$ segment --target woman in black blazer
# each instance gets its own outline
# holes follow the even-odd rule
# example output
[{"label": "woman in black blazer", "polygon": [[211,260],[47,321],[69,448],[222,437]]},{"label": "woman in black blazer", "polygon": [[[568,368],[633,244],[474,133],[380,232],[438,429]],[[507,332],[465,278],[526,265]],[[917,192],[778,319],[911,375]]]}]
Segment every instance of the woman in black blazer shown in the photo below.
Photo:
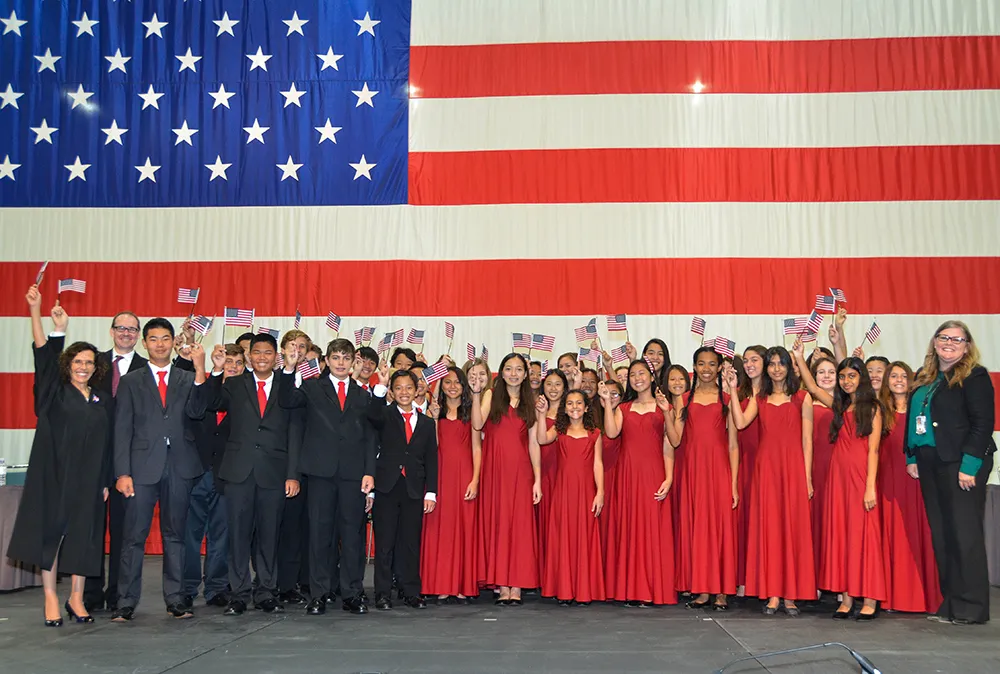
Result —
[{"label": "woman in black blazer", "polygon": [[907,424],[904,445],[912,475],[919,477],[938,567],[943,601],[937,612],[927,617],[931,620],[964,625],[984,623],[989,620],[989,582],[983,529],[987,480],[993,467],[994,391],[988,372],[979,364],[980,356],[968,327],[962,321],[947,321],[938,328],[931,340],[923,366],[917,374],[907,413]]}]

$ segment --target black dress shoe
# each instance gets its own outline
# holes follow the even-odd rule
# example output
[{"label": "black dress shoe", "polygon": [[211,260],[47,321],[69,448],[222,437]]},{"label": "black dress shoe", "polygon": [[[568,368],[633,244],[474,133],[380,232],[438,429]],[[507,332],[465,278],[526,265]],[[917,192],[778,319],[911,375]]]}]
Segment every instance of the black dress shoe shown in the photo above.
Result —
[{"label": "black dress shoe", "polygon": [[567,607],[572,606],[573,602],[572,600],[559,600],[558,603],[561,606]]},{"label": "black dress shoe", "polygon": [[177,602],[167,606],[166,609],[168,614],[177,619],[189,619],[195,616],[194,615],[190,607],[186,606],[183,603]]},{"label": "black dress shoe", "polygon": [[700,602],[695,600],[689,601],[685,604],[686,608],[693,609],[701,609],[706,608],[710,603],[710,599],[705,600]]},{"label": "black dress shoe", "polygon": [[307,615],[322,615],[326,613],[326,602],[321,598],[316,598],[309,602],[306,609]]},{"label": "black dress shoe", "polygon": [[406,605],[411,608],[418,609],[425,609],[427,606],[426,602],[424,598],[418,595],[419,596],[414,596],[408,597],[404,600]]},{"label": "black dress shoe", "polygon": [[206,605],[210,606],[221,607],[226,607],[230,603],[227,597],[222,593],[214,595],[211,599],[206,600]]},{"label": "black dress shoe", "polygon": [[190,596],[186,596],[181,602],[177,602],[185,609],[190,609],[193,607],[193,603],[194,597]]},{"label": "black dress shoe", "polygon": [[712,605],[713,610],[723,612],[728,611],[729,607],[728,603],[716,603]]},{"label": "black dress shoe", "polygon": [[386,595],[382,594],[378,594],[375,598],[375,602],[374,604],[376,609],[381,611],[392,610],[392,604],[390,598]]},{"label": "black dress shoe", "polygon": [[855,620],[860,622],[865,621],[871,621],[876,620],[877,612],[873,612],[869,614],[858,612],[855,617]]},{"label": "black dress shoe", "polygon": [[111,619],[114,622],[127,622],[133,620],[134,616],[134,607],[128,606],[117,608],[113,613]]},{"label": "black dress shoe", "polygon": [[271,614],[284,612],[284,607],[273,598],[268,598],[255,604],[255,608],[265,613],[269,613]]},{"label": "black dress shoe", "polygon": [[279,596],[279,600],[284,603],[295,605],[302,605],[307,603],[306,598],[298,591],[293,589],[282,593]]},{"label": "black dress shoe", "polygon": [[94,622],[94,618],[90,615],[77,615],[68,602],[63,605],[69,617],[79,624],[88,624]]},{"label": "black dress shoe", "polygon": [[348,611],[353,614],[360,615],[368,613],[369,611],[367,604],[361,597],[353,597],[355,598],[345,599],[342,606],[343,610]]},{"label": "black dress shoe", "polygon": [[762,610],[762,613],[767,616],[775,616],[778,610],[778,607],[771,607],[765,604]]},{"label": "black dress shoe", "polygon": [[953,620],[945,616],[934,613],[926,616],[926,619],[929,621],[938,623],[949,624],[953,622]]},{"label": "black dress shoe", "polygon": [[851,614],[850,610],[846,611],[842,611],[838,609],[838,610],[833,613],[832,618],[836,620],[847,620]]},{"label": "black dress shoe", "polygon": [[524,601],[520,598],[511,598],[508,603],[509,606],[522,606]]},{"label": "black dress shoe", "polygon": [[469,603],[469,598],[465,597],[457,597],[457,596],[453,598],[456,605],[468,605]]},{"label": "black dress shoe", "polygon": [[228,604],[223,612],[223,615],[230,616],[236,616],[243,615],[247,609],[246,603],[241,600],[233,599]]},{"label": "black dress shoe", "polygon": [[964,618],[956,618],[951,621],[952,624],[962,626],[980,625],[984,625],[986,623],[983,621],[966,619]]},{"label": "black dress shoe", "polygon": [[401,600],[405,600],[405,595],[403,590],[398,588],[397,593],[397,599]]}]

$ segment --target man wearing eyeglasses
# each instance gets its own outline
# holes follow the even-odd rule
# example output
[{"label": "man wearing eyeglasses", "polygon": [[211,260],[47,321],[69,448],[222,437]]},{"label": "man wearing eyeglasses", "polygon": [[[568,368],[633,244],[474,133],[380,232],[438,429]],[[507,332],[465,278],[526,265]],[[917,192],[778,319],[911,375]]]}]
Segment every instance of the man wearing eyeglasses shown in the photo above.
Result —
[{"label": "man wearing eyeglasses", "polygon": [[[105,370],[107,375],[100,379],[95,378],[91,383],[94,392],[104,401],[113,428],[115,416],[115,398],[120,378],[129,372],[146,367],[148,360],[134,351],[140,335],[140,321],[133,312],[123,311],[114,316],[109,332],[114,344],[113,348],[97,355],[98,371]],[[118,575],[122,545],[124,510],[124,497],[116,490],[113,466],[109,463],[106,472],[106,485],[109,489],[107,528],[110,534],[109,559],[106,588],[103,555],[100,576],[86,578],[84,601],[88,611],[99,610],[105,607],[111,611],[116,609],[118,601]],[[100,367],[102,362],[106,364],[105,368]]]}]

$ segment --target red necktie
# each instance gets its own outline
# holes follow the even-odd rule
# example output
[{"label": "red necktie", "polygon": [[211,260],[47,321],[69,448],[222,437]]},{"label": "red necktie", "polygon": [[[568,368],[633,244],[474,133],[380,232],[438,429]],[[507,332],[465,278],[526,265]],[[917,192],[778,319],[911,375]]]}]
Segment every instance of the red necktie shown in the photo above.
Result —
[{"label": "red necktie", "polygon": [[[404,421],[405,438],[408,445],[411,439],[413,431],[410,423],[413,413],[411,412],[403,412],[402,414]],[[401,466],[401,473],[405,478],[406,474],[405,466]]]},{"label": "red necktie", "polygon": [[342,381],[338,381],[338,397],[342,411],[344,409],[346,401],[346,384]]},{"label": "red necktie", "polygon": [[267,401],[267,397],[264,389],[267,382],[259,381],[257,383],[257,398],[261,417],[263,417],[265,412]]},{"label": "red necktie", "polygon": [[227,412],[223,411],[218,411],[216,416],[217,422],[217,426],[221,424],[227,414]]},{"label": "red necktie", "polygon": [[158,378],[158,390],[163,408],[166,408],[167,390],[167,386],[166,379],[167,371],[161,371],[156,373]]},{"label": "red necktie", "polygon": [[112,397],[116,396],[120,380],[120,372],[118,364],[123,358],[121,355],[116,355],[113,360],[112,371]]}]

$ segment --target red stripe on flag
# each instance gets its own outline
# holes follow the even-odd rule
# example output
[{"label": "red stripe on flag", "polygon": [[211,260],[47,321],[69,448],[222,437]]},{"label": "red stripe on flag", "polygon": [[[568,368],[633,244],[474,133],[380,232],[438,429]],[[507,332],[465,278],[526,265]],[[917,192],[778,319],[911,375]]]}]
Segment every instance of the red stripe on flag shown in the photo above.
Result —
[{"label": "red stripe on flag", "polygon": [[[1000,89],[1000,36],[963,36],[800,41],[651,41],[583,43],[544,43],[411,47],[411,82],[420,98],[452,98],[537,95],[691,93],[694,82],[703,82],[705,93],[808,93],[888,91]],[[660,67],[636,67],[636,64],[664,64]]]},{"label": "red stripe on flag", "polygon": [[[33,378],[32,373],[0,373],[0,395],[5,402],[0,408],[0,429],[34,429],[36,422],[33,407],[33,396],[32,392]],[[995,426],[995,430],[1000,431],[1000,394],[994,397],[997,410]],[[1000,392],[1000,373],[992,372],[992,377],[995,391]]]},{"label": "red stripe on flag", "polygon": [[1000,146],[909,146],[903,147],[813,148],[670,148],[525,150],[411,153],[409,163],[409,203],[417,205],[501,204],[512,203],[703,202],[834,202],[861,201],[1000,200]]},{"label": "red stripe on flag", "polygon": [[[255,306],[259,317],[288,317],[286,328],[297,305],[305,315],[324,317],[328,310],[319,294],[303,293],[302,288],[338,287],[338,309],[346,316],[390,316],[400,314],[399,288],[408,288],[407,311],[413,316],[552,315],[552,307],[562,307],[579,316],[604,314],[610,309],[631,315],[775,314],[780,317],[800,314],[815,303],[815,290],[836,279],[851,299],[852,314],[884,314],[952,315],[1000,313],[1000,294],[992,291],[1000,274],[1000,257],[945,257],[937,258],[890,258],[606,259],[448,260],[435,261],[393,260],[379,263],[392,284],[371,284],[369,261],[255,262],[52,262],[51,267],[88,277],[92,293],[60,297],[69,316],[109,317],[121,310],[132,310],[145,320],[153,316],[175,316],[178,312],[175,291],[177,279],[197,277],[203,290],[198,304],[208,313],[221,312],[223,304]],[[622,293],[620,284],[598,284],[582,295],[574,284],[557,284],[542,296],[537,293],[538,270],[543,269],[549,278],[617,278],[637,286],[656,285],[658,293]],[[7,288],[26,287],[36,276],[37,262],[0,262],[0,282]],[[0,294],[0,316],[26,316],[25,300],[16,293]],[[48,279],[41,290],[46,304],[55,300]],[[503,283],[483,283],[482,279],[503,279]],[[939,280],[962,279],[960,286]],[[775,242],[775,253],[781,253],[781,242]]]}]

